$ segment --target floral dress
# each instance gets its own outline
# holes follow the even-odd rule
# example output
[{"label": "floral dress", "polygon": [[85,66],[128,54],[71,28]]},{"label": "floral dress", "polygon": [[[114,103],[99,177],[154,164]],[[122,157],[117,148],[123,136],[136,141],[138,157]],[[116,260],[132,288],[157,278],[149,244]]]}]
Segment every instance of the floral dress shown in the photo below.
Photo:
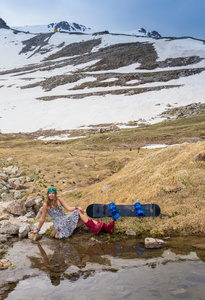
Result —
[{"label": "floral dress", "polygon": [[56,231],[60,237],[61,238],[65,238],[70,236],[73,232],[77,225],[79,218],[79,214],[77,209],[76,209],[71,213],[69,215],[65,215],[64,211],[63,213],[63,208],[61,202],[59,206],[56,210],[54,207],[52,207],[50,208],[48,212],[48,213],[52,219]]}]

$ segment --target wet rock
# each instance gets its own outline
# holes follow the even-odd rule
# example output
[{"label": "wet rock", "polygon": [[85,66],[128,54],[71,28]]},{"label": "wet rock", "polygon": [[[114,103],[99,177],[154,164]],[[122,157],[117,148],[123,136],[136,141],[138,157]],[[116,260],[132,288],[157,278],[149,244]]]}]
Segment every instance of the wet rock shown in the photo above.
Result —
[{"label": "wet rock", "polygon": [[163,240],[154,238],[145,238],[145,248],[161,248],[165,243]]},{"label": "wet rock", "polygon": [[133,230],[129,229],[127,230],[126,230],[125,234],[129,236],[136,236],[136,232]]},{"label": "wet rock", "polygon": [[25,223],[24,224],[20,226],[18,234],[19,238],[22,239],[28,236],[29,231],[30,233],[31,228],[29,224]]},{"label": "wet rock", "polygon": [[3,259],[1,260],[0,261],[0,270],[4,270],[9,268],[8,267],[12,264],[11,263],[9,260]]},{"label": "wet rock", "polygon": [[175,290],[174,290],[170,292],[172,295],[182,297],[188,296],[187,290],[183,289],[185,288],[180,288]]},{"label": "wet rock", "polygon": [[38,233],[35,234],[30,232],[28,234],[28,238],[31,240],[36,241],[40,240],[42,237],[42,235]]},{"label": "wet rock", "polygon": [[[41,234],[45,234],[47,230],[50,230],[53,226],[54,228],[53,222],[44,222],[43,226],[41,227],[40,232]],[[35,223],[34,226],[34,231],[35,229],[38,225],[38,223]]]}]

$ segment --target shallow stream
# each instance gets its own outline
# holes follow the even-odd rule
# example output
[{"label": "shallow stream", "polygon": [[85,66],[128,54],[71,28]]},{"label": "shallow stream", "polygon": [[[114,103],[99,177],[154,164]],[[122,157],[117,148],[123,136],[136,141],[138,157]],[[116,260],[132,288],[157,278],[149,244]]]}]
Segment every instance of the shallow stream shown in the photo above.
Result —
[{"label": "shallow stream", "polygon": [[182,298],[191,299],[204,299],[205,267],[205,238],[196,238],[190,237],[169,239],[163,248],[159,249],[144,249],[143,243],[136,239],[132,239],[114,243],[98,242],[82,245],[72,243],[65,240],[61,240],[49,239],[44,237],[39,243],[33,243],[29,240],[17,241],[9,248],[7,253],[4,258],[10,260],[12,265],[9,269],[0,271],[0,299],[18,300],[41,299],[64,299],[68,300],[73,299],[83,299],[88,300],[96,299],[100,300],[109,299],[136,299],[140,300],[155,299],[178,299]]}]

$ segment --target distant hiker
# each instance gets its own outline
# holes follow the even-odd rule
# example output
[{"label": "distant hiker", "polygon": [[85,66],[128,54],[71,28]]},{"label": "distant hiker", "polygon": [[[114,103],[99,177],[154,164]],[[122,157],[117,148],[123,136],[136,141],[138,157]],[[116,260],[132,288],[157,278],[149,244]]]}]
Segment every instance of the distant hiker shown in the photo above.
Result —
[{"label": "distant hiker", "polygon": [[[47,197],[42,209],[42,215],[37,228],[30,233],[38,233],[40,230],[45,220],[47,212],[52,219],[55,228],[57,233],[60,238],[65,238],[71,236],[73,232],[76,228],[82,226],[84,223],[93,233],[98,234],[102,228],[105,232],[112,233],[114,228],[114,221],[112,220],[107,224],[101,221],[98,222],[88,218],[84,211],[81,207],[71,207],[67,204],[61,198],[57,197],[57,190],[53,187],[49,187],[47,193]],[[63,208],[64,208],[72,213],[67,215],[63,212]]]}]

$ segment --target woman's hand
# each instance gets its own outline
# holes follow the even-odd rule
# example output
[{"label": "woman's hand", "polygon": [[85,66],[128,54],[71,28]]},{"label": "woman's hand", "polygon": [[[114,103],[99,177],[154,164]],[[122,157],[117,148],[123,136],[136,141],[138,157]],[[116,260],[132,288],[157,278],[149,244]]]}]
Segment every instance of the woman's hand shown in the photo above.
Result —
[{"label": "woman's hand", "polygon": [[34,231],[30,231],[30,233],[37,234],[35,233],[39,233],[39,230],[32,230]]},{"label": "woman's hand", "polygon": [[83,214],[84,214],[84,211],[81,207],[77,207],[78,210]]}]

